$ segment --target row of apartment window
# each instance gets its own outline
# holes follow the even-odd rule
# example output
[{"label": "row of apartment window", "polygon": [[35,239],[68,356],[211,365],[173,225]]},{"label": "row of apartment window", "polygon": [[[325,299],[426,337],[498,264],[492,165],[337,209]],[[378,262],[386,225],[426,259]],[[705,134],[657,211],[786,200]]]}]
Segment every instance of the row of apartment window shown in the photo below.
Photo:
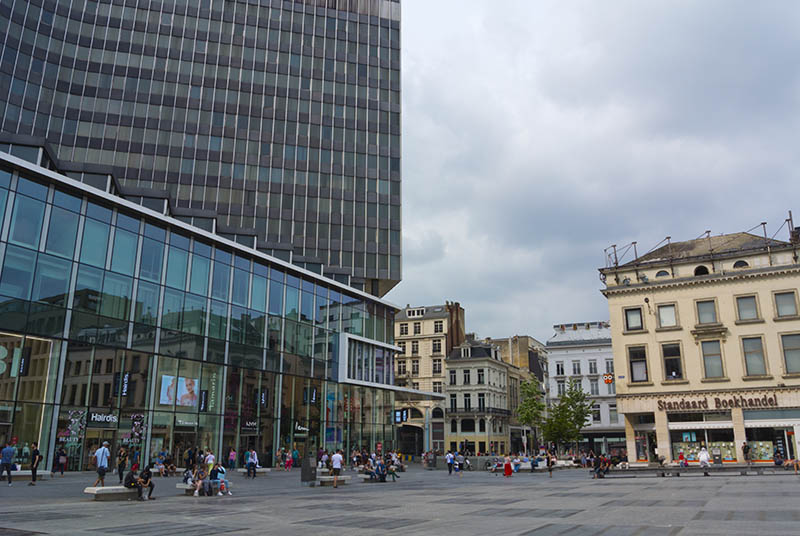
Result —
[{"label": "row of apartment window", "polygon": [[[582,375],[581,361],[577,360],[572,360],[572,375]],[[598,374],[597,360],[589,360],[588,365],[589,368],[588,375]],[[556,367],[556,376],[565,376],[565,371],[564,362],[559,361],[555,363]],[[613,359],[605,359],[605,372],[613,374],[614,370],[613,365]]]},{"label": "row of apartment window", "polygon": [[[763,334],[740,337],[740,349],[743,359],[746,378],[771,375],[766,358]],[[700,342],[700,356],[702,361],[703,377],[707,379],[727,379],[724,354],[721,340],[705,340]],[[681,342],[664,342],[660,344],[660,350],[665,381],[685,380],[685,369]],[[779,334],[783,356],[784,374],[800,374],[800,333]],[[648,368],[647,345],[634,345],[627,348],[631,382],[647,382],[651,380],[651,374]]]},{"label": "row of apartment window", "polygon": [[[442,354],[442,340],[436,339],[431,342],[431,352],[433,355]],[[419,355],[419,341],[415,340],[411,342],[410,348],[412,356]],[[400,355],[407,355],[407,345],[406,341],[397,342],[401,349]]]},{"label": "row of apartment window", "polygon": [[[476,431],[474,419],[461,419],[461,432],[468,433],[474,432]],[[501,434],[506,431],[506,424],[503,422],[493,418],[492,423],[492,433]],[[486,423],[484,419],[478,419],[478,433],[486,433]],[[450,428],[452,433],[459,433],[458,419],[452,419]],[[479,445],[486,445],[482,441]],[[501,449],[504,448],[502,442],[501,444]],[[450,447],[454,451],[458,449]]]},{"label": "row of apartment window", "polygon": [[[471,385],[471,380],[472,374],[470,369],[463,369],[462,372],[462,385]],[[477,385],[482,385],[486,383],[485,378],[484,369],[477,369],[476,382]],[[457,370],[449,370],[449,384],[454,386],[457,385]]]},{"label": "row of apartment window", "polygon": [[[590,396],[600,396],[599,380],[590,378],[589,383],[590,388],[589,393]],[[568,384],[566,380],[557,380],[556,384],[557,386],[557,392],[558,396],[564,395],[568,387]],[[606,394],[611,395],[616,394],[615,383],[606,384]]]},{"label": "row of apartment window", "polygon": [[[443,333],[443,320],[435,320],[434,323],[434,333]],[[422,334],[422,322],[413,322],[413,334],[418,335]],[[400,323],[400,335],[409,335],[409,323]],[[410,315],[411,311],[409,311],[409,317]]]},{"label": "row of apartment window", "polygon": [[[442,359],[433,359],[432,366],[432,373],[439,376],[442,372]],[[407,373],[407,364],[406,360],[397,360],[397,374],[399,375]],[[419,376],[419,365],[420,363],[418,359],[411,360],[411,372],[412,376]]]},{"label": "row of apartment window", "polygon": [[[775,320],[792,319],[798,317],[798,307],[797,294],[795,290],[782,290],[772,292],[773,310]],[[764,320],[759,302],[759,296],[755,294],[735,295],[737,322],[759,322]],[[716,298],[695,300],[696,323],[698,326],[715,324],[719,323],[719,310]],[[680,328],[680,319],[676,303],[656,304],[657,316],[657,329]],[[646,327],[642,307],[624,308],[626,332],[646,331]]]},{"label": "row of apartment window", "polygon": [[[477,393],[477,407],[478,411],[485,411],[487,406],[486,403],[486,393]],[[460,408],[467,411],[472,411],[472,397],[470,393],[463,393],[463,406]],[[450,399],[450,411],[456,412],[459,408],[458,403],[458,398],[456,394],[450,394],[449,401]],[[502,403],[502,400],[497,402]]]}]

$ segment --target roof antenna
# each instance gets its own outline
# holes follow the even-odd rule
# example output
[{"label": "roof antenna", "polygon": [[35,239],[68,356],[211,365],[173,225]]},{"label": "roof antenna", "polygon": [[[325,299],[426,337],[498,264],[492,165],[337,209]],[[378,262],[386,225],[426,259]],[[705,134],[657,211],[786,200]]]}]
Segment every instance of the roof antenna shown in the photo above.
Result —
[{"label": "roof antenna", "polygon": [[773,263],[771,255],[771,250],[769,240],[767,236],[767,231],[766,226],[767,222],[761,222],[760,226],[761,225],[763,230],[765,243],[767,250],[769,262],[769,265],[772,267]]}]

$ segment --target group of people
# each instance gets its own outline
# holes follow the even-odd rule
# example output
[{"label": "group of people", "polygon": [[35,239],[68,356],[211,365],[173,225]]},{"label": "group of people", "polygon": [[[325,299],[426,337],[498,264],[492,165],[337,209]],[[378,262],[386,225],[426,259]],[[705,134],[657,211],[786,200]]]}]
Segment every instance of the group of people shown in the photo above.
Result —
[{"label": "group of people", "polygon": [[226,470],[220,462],[214,462],[210,469],[205,463],[190,466],[185,471],[183,475],[183,483],[195,486],[193,496],[199,496],[201,491],[207,496],[211,496],[215,487],[218,489],[217,496],[233,495],[230,489],[230,481],[225,478],[226,474]]},{"label": "group of people", "polygon": [[126,474],[123,480],[120,472],[120,482],[125,488],[137,489],[139,501],[152,500],[156,499],[153,495],[154,487],[152,469],[148,463],[142,471],[140,475],[137,475],[137,470],[132,467],[130,471]]},{"label": "group of people", "polygon": [[448,475],[451,475],[454,471],[461,477],[463,473],[467,469],[470,464],[469,460],[463,453],[458,451],[454,453],[448,450],[445,455],[445,459],[448,469]]},{"label": "group of people", "polygon": [[[12,486],[12,472],[17,449],[9,442],[6,442],[4,447],[0,452],[0,478],[5,473],[7,476],[8,487]],[[35,487],[37,478],[37,472],[39,465],[43,459],[36,442],[32,442],[30,450],[31,481],[28,484]]]},{"label": "group of people", "polygon": [[297,448],[290,450],[286,448],[281,448],[279,452],[276,455],[276,460],[277,466],[285,471],[291,471],[292,467],[299,464],[300,460],[300,454]]}]

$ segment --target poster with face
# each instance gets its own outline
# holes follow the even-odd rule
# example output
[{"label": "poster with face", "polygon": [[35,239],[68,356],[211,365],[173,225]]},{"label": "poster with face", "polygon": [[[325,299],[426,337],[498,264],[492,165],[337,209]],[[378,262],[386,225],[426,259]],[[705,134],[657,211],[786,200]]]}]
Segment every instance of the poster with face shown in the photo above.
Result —
[{"label": "poster with face", "polygon": [[177,387],[177,404],[181,406],[185,406],[196,407],[199,399],[199,379],[179,377]]},{"label": "poster with face", "polygon": [[180,406],[194,407],[197,406],[199,398],[199,380],[195,378],[177,377],[169,375],[162,375],[161,380],[159,404],[172,406],[173,402]]}]

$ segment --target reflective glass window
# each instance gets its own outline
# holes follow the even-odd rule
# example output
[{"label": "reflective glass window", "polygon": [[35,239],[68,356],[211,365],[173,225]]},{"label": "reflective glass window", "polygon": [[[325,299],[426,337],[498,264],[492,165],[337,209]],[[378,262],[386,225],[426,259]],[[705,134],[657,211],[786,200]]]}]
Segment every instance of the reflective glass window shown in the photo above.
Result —
[{"label": "reflective glass window", "polygon": [[101,301],[100,314],[106,316],[123,320],[127,320],[129,316],[130,306],[130,301],[132,294],[132,278],[113,273],[107,272],[104,277],[103,292]]},{"label": "reflective glass window", "polygon": [[187,293],[185,297],[185,301],[183,313],[183,325],[182,330],[189,333],[202,335],[204,333],[205,321],[206,298],[204,297]]},{"label": "reflective glass window", "polygon": [[112,255],[111,269],[124,274],[133,276],[138,242],[138,235],[134,233],[118,228],[115,230],[114,243]]},{"label": "reflective glass window", "polygon": [[8,245],[3,265],[2,275],[0,275],[0,294],[11,297],[27,300],[30,298],[32,282],[33,278],[36,258],[36,252],[22,248]]},{"label": "reflective glass window", "polygon": [[188,253],[187,251],[170,246],[167,269],[166,285],[184,290],[185,286],[186,276],[188,265]]},{"label": "reflective glass window", "polygon": [[82,202],[80,198],[60,191],[56,190],[54,194],[53,203],[55,205],[73,212],[80,212]]},{"label": "reflective glass window", "polygon": [[[0,188],[0,227],[2,227],[4,221],[6,205],[7,204],[8,190]],[[0,169],[0,175],[5,172]]]},{"label": "reflective glass window", "polygon": [[251,307],[261,312],[266,312],[266,302],[267,280],[266,278],[258,275],[253,276],[252,286]]},{"label": "reflective glass window", "polygon": [[227,328],[227,306],[225,303],[214,301],[212,300],[211,304],[209,324],[209,337],[212,337],[225,340]]},{"label": "reflective glass window", "polygon": [[194,253],[192,260],[192,265],[190,283],[190,291],[193,293],[206,296],[208,291],[208,285],[210,266],[211,261],[207,258]]},{"label": "reflective glass window", "polygon": [[9,238],[9,242],[29,246],[34,248],[38,248],[45,207],[45,203],[25,196],[17,195],[14,202]]},{"label": "reflective glass window", "polygon": [[159,286],[139,280],[135,310],[135,321],[151,325],[155,325],[157,320],[159,295]]},{"label": "reflective glass window", "polygon": [[74,309],[88,312],[97,313],[102,291],[103,274],[102,270],[85,265],[80,265],[77,278],[73,307]]},{"label": "reflective glass window", "polygon": [[70,277],[72,264],[70,261],[49,255],[40,254],[38,258],[36,272],[34,280],[32,301],[43,301],[53,305],[65,306],[69,289]]},{"label": "reflective glass window", "polygon": [[74,254],[79,220],[78,214],[58,207],[53,207],[51,211],[48,233],[46,244],[46,252],[63,256],[68,258],[72,258]]},{"label": "reflective glass window", "polygon": [[234,270],[233,285],[233,292],[232,301],[236,304],[246,306],[248,297],[249,287],[249,273],[236,267]]},{"label": "reflective glass window", "polygon": [[162,315],[161,324],[163,328],[170,329],[179,330],[181,326],[183,306],[183,293],[172,289],[166,289],[164,295],[164,301],[162,309]]},{"label": "reflective glass window", "polygon": [[283,312],[283,301],[284,285],[274,280],[270,281],[269,294],[269,307],[268,311],[270,314],[282,316]]},{"label": "reflective glass window", "polygon": [[148,238],[144,238],[142,244],[142,248],[139,277],[159,284],[161,277],[161,271],[163,263],[164,244],[158,241]]},{"label": "reflective glass window", "polygon": [[285,317],[295,320],[298,318],[299,300],[299,291],[296,287],[288,286],[286,288],[286,292]]},{"label": "reflective glass window", "polygon": [[228,300],[228,295],[230,272],[230,266],[215,260],[212,283],[212,297],[222,300]]},{"label": "reflective glass window", "polygon": [[105,266],[106,254],[108,241],[109,227],[107,224],[88,218],[85,220],[80,259],[81,262],[102,268]]}]

